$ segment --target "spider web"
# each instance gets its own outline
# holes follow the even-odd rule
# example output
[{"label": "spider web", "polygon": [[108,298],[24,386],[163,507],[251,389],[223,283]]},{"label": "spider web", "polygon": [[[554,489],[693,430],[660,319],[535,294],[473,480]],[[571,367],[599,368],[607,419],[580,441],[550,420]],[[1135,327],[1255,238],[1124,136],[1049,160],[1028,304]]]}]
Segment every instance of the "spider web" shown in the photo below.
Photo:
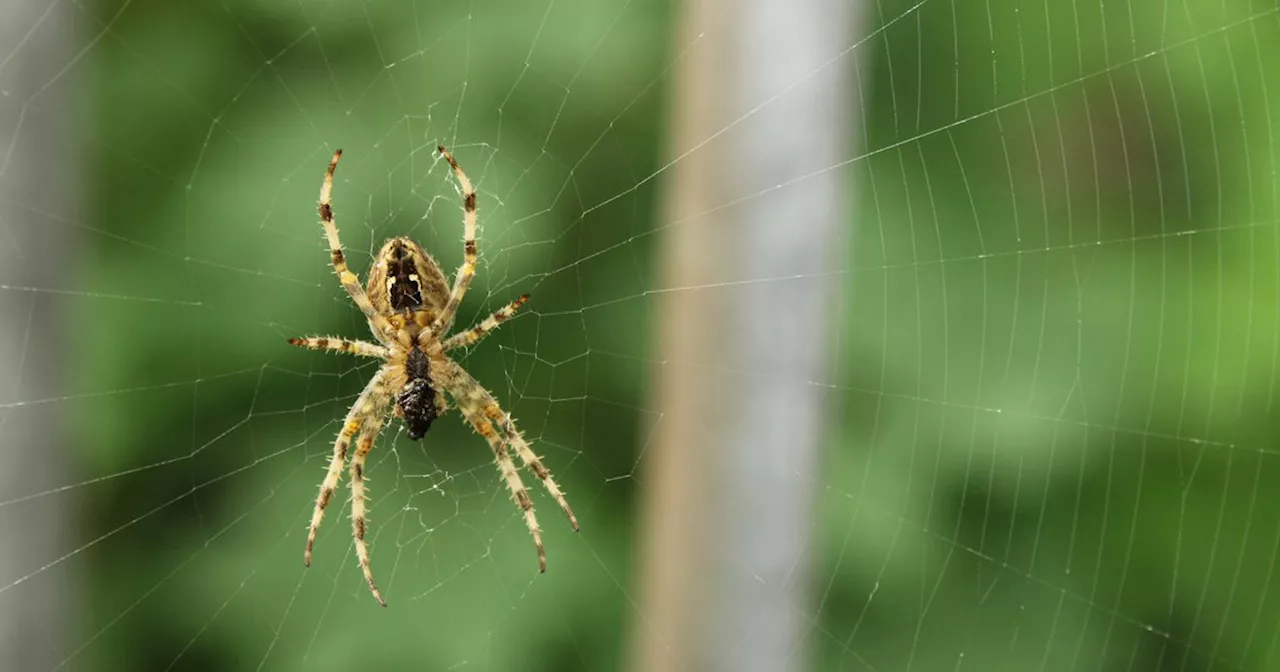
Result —
[{"label": "spider web", "polygon": [[[52,445],[4,437],[0,525],[6,545],[41,538],[0,570],[0,605],[19,615],[61,603],[62,641],[46,667],[69,669],[387,668],[612,669],[626,659],[627,630],[650,619],[637,594],[634,541],[650,434],[663,416],[644,393],[655,364],[688,364],[707,377],[742,373],[662,359],[651,346],[653,302],[669,292],[746,292],[795,278],[745,277],[712,286],[667,287],[655,272],[655,238],[682,222],[662,221],[658,186],[692,146],[671,153],[663,136],[672,72],[701,41],[677,38],[673,6],[636,2],[159,3],[128,0],[92,6],[59,2],[17,19],[0,56],[0,176],[27,170],[16,148],[36,133],[55,93],[81,85],[92,113],[66,116],[61,128],[87,159],[92,208],[52,207],[32,193],[5,187],[0,281],[9,390],[0,395],[0,427],[47,426]],[[833,420],[817,493],[815,602],[802,606],[813,665],[826,669],[1270,669],[1277,657],[1280,506],[1273,403],[1280,328],[1277,220],[1280,15],[1273,1],[992,3],[876,2],[866,34],[829,57],[856,60],[867,128],[839,162],[744,199],[763,204],[793,183],[836,170],[859,194],[844,268],[843,366],[818,382]],[[438,422],[423,442],[409,442],[395,422],[370,455],[372,562],[390,610],[377,608],[356,568],[345,504],[330,506],[310,570],[300,564],[306,526],[336,429],[374,365],[286,347],[285,338],[319,333],[363,338],[368,329],[334,280],[313,208],[323,168],[334,147],[346,150],[335,186],[335,212],[352,267],[361,274],[386,236],[411,235],[452,271],[462,257],[460,196],[434,146],[448,144],[480,190],[480,269],[457,322],[464,327],[527,291],[534,300],[461,361],[512,412],[567,492],[584,528],[577,536],[535,485],[550,571],[538,576],[531,542],[481,439],[454,420]],[[69,246],[51,265],[22,244],[33,229],[64,230]],[[50,32],[78,33],[76,48],[52,62],[33,46]],[[66,464],[23,477],[25,455],[50,450]],[[818,82],[806,76],[760,103],[763,108]],[[56,338],[44,332],[46,311],[67,315]],[[20,269],[64,265],[68,272],[33,277]],[[61,526],[46,538],[33,520]]]}]

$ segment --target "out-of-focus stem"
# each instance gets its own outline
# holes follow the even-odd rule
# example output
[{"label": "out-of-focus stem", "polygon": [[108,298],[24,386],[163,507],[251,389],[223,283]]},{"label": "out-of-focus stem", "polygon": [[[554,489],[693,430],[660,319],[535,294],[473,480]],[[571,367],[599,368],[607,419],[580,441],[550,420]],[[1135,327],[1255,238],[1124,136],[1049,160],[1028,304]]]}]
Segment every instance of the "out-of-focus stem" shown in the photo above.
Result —
[{"label": "out-of-focus stem", "polygon": [[640,671],[804,669],[812,609],[810,584],[818,458],[824,427],[822,381],[829,379],[829,334],[834,330],[840,284],[832,278],[851,231],[848,211],[850,172],[831,168],[851,153],[858,108],[850,52],[857,18],[847,2],[832,0],[705,0],[685,2],[675,45],[682,54],[675,79],[670,158],[678,159],[666,173],[659,285],[665,290],[654,305],[658,328],[651,407],[661,411],[643,471],[645,501],[638,604],[630,663]]},{"label": "out-of-focus stem", "polygon": [[64,395],[63,364],[71,358],[67,298],[58,291],[74,285],[78,267],[69,222],[83,219],[77,209],[81,185],[76,133],[70,132],[76,116],[74,70],[63,72],[76,50],[73,17],[84,10],[74,3],[50,3],[45,0],[6,0],[0,3],[0,120],[0,463],[0,588],[0,670],[47,670],[59,665],[67,655],[79,585],[75,577],[75,561],[43,568],[74,545],[69,529],[74,510],[74,492],[21,500],[68,483],[67,404],[40,402]]}]

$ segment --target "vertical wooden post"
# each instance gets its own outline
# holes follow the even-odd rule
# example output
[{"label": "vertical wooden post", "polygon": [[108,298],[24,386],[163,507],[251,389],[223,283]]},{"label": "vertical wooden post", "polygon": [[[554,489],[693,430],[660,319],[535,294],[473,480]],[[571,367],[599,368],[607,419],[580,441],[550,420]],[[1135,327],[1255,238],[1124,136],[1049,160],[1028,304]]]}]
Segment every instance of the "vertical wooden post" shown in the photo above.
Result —
[{"label": "vertical wooden post", "polygon": [[[62,429],[67,423],[65,404],[36,402],[65,394],[61,365],[70,358],[66,299],[56,291],[73,285],[78,271],[68,223],[79,219],[80,166],[75,149],[79,136],[70,129],[79,112],[73,103],[74,86],[68,73],[60,74],[76,51],[73,16],[82,10],[72,2],[50,7],[46,0],[6,0],[0,3],[0,68],[0,457],[0,502],[7,502],[72,482],[67,473],[70,460]],[[67,654],[78,585],[70,562],[36,573],[41,566],[67,552],[75,543],[67,528],[74,510],[73,498],[64,494],[4,504],[0,516],[0,587],[32,577],[0,594],[0,670],[39,670],[55,668]]]},{"label": "vertical wooden post", "polygon": [[833,276],[853,231],[848,211],[851,169],[829,169],[852,154],[859,105],[853,85],[853,55],[855,14],[840,0],[691,0],[685,3],[675,44],[683,53],[676,76],[670,158],[677,159],[666,173],[659,285],[664,290],[657,303],[657,355],[650,406],[661,412],[643,472],[645,501],[639,596],[630,663],[639,671],[804,669],[812,590],[810,584],[819,454],[824,432],[822,381],[830,380],[830,341],[841,301],[837,290],[849,278]]}]

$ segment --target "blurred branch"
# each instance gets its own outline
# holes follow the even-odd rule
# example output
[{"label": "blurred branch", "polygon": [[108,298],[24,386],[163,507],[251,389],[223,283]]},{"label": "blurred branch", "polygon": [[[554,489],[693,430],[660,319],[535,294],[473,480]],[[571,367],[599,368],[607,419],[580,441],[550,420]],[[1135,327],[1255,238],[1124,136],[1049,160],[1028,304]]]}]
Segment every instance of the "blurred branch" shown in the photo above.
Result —
[{"label": "blurred branch", "polygon": [[828,339],[840,301],[832,278],[849,231],[846,203],[851,182],[841,170],[825,170],[849,155],[858,106],[853,84],[853,54],[840,55],[853,43],[855,18],[847,3],[834,0],[707,0],[686,2],[676,45],[683,54],[675,83],[672,157],[680,157],[668,172],[660,286],[687,290],[663,293],[657,305],[659,362],[650,406],[661,410],[644,476],[646,505],[640,574],[641,594],[631,663],[640,670],[780,670],[806,667],[805,639],[815,610],[810,600],[818,457],[824,429],[821,388],[812,383],[828,379]]},{"label": "blurred branch", "polygon": [[[0,369],[0,404],[48,399],[65,394],[61,365],[72,356],[64,318],[67,307],[57,291],[72,285],[78,267],[66,222],[78,220],[75,209],[80,191],[79,167],[74,150],[76,135],[67,131],[75,117],[71,79],[62,73],[76,46],[72,16],[83,9],[68,3],[52,6],[42,0],[8,0],[0,5],[0,148],[0,286]],[[0,453],[7,468],[0,470],[0,502],[5,502],[0,519],[0,586],[13,589],[0,592],[0,670],[52,670],[66,655],[77,584],[67,563],[41,571],[42,565],[64,554],[72,545],[67,523],[74,509],[74,498],[63,495],[10,502],[67,484],[66,404],[30,403],[0,409]]]}]

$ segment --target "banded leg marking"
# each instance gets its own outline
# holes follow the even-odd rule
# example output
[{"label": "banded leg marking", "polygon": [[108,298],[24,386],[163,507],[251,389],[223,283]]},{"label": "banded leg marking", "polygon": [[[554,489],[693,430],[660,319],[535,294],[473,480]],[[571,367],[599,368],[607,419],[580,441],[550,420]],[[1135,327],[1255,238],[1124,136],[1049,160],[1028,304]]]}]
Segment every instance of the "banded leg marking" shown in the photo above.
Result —
[{"label": "banded leg marking", "polygon": [[575,532],[580,530],[578,522],[561,489],[553,479],[551,474],[523,437],[508,414],[504,412],[491,394],[456,362],[449,361],[450,376],[456,381],[451,392],[457,401],[459,408],[467,412],[479,411],[486,418],[494,422],[527,468],[542,481],[544,486],[566,514]]},{"label": "banded leg marking", "polygon": [[468,347],[478,342],[515,314],[520,307],[529,299],[529,295],[525,294],[491,315],[483,321],[465,332],[461,332],[452,336],[444,342],[443,347],[445,351],[460,347]]},{"label": "banded leg marking", "polygon": [[523,465],[539,478],[548,492],[557,502],[568,517],[575,532],[580,530],[579,524],[561,489],[541,460],[531,448],[508,414],[504,413],[495,403],[486,407],[485,412],[502,430],[508,441],[520,458]]},{"label": "banded leg marking", "polygon": [[381,428],[384,421],[381,417],[371,419],[361,432],[357,444],[357,449],[350,465],[352,497],[352,516],[353,536],[358,560],[363,574],[374,597],[385,608],[386,602],[377,587],[372,574],[370,556],[365,538],[368,526],[367,521],[366,491],[364,474],[366,459]]},{"label": "banded leg marking", "polygon": [[459,184],[463,199],[464,223],[464,261],[457,274],[448,302],[440,314],[433,328],[436,334],[441,334],[446,332],[454,319],[457,309],[466,293],[475,274],[478,252],[476,237],[477,217],[476,208],[477,194],[471,182],[450,152],[443,146],[438,146],[438,150],[450,165]]},{"label": "banded leg marking", "polygon": [[383,346],[363,341],[354,341],[332,337],[307,337],[305,338],[291,338],[287,340],[289,344],[307,349],[352,354],[359,356],[379,358],[385,359],[389,357],[389,350]]},{"label": "banded leg marking", "polygon": [[538,556],[540,573],[546,573],[546,555],[539,525],[536,517],[532,500],[518,473],[516,468],[500,437],[488,419],[474,409],[464,410],[465,417],[475,430],[489,443],[496,462],[514,501],[521,510],[526,524],[533,539]]},{"label": "banded leg marking", "polygon": [[325,174],[320,194],[318,210],[330,250],[332,264],[344,289],[354,302],[366,316],[380,339],[391,332],[390,326],[385,317],[377,312],[360,283],[358,278],[348,267],[337,230],[331,203],[334,173],[343,151],[339,148],[333,156]]},{"label": "banded leg marking", "polygon": [[347,414],[336,440],[326,476],[322,484],[317,498],[310,525],[304,555],[304,565],[310,566],[314,543],[326,509],[340,480],[342,468],[352,439],[376,408],[375,391],[380,389],[383,374],[381,370],[373,376]]}]

